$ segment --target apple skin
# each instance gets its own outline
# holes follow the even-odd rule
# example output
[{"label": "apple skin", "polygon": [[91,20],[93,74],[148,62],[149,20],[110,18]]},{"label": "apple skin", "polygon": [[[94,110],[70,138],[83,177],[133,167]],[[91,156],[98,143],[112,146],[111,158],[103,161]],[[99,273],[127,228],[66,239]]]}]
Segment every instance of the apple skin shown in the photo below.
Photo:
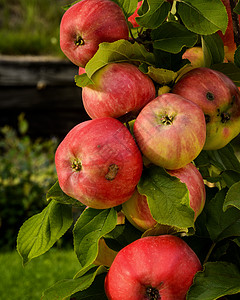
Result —
[{"label": "apple skin", "polygon": [[138,14],[138,10],[142,4],[143,1],[139,1],[137,5],[137,7],[135,11],[128,19],[128,21],[132,24],[134,28],[141,26],[137,23],[135,18],[139,16]]},{"label": "apple skin", "polygon": [[[201,174],[193,163],[190,163],[185,166],[179,169],[173,170],[165,170],[169,175],[177,177],[182,183],[185,183],[189,192],[190,207],[194,210],[194,222],[202,211],[204,207],[206,198],[206,192],[204,182]],[[153,218],[150,211],[147,200],[146,196],[139,193],[137,187],[134,193],[131,198],[122,204],[122,208],[123,212],[130,223],[138,229],[144,231],[154,227],[157,223]]]},{"label": "apple skin", "polygon": [[105,291],[109,300],[138,300],[142,299],[171,300],[182,300],[186,299],[186,294],[193,281],[195,274],[202,269],[201,263],[193,250],[189,247],[187,243],[177,236],[169,235],[161,235],[157,236],[150,236],[141,238],[136,240],[119,251],[108,272],[105,279]]},{"label": "apple skin", "polygon": [[82,88],[82,99],[85,110],[91,118],[110,117],[117,118],[131,112],[137,114],[138,111],[156,96],[156,90],[153,81],[146,75],[139,70],[135,65],[128,63],[110,63],[95,73],[92,78],[94,84]]},{"label": "apple skin", "polygon": [[103,209],[113,207],[118,205],[129,199],[133,193],[138,182],[141,176],[143,164],[141,154],[131,134],[125,126],[118,120],[111,118],[100,118],[98,119],[85,121],[74,127],[66,136],[57,148],[55,155],[55,164],[60,187],[64,193],[78,200],[87,206],[98,209]]},{"label": "apple skin", "polygon": [[63,15],[60,25],[60,48],[70,61],[79,66],[84,67],[97,51],[100,43],[105,42],[113,42],[122,39],[129,39],[129,32],[127,22],[121,8],[115,2],[108,0],[82,0],[69,8]]},{"label": "apple skin", "polygon": [[[233,26],[231,9],[230,2],[229,0],[221,0],[223,4],[224,4],[227,11],[228,17],[228,25],[225,34],[224,34],[220,31],[217,32],[218,34],[221,38],[223,42],[224,46],[224,50],[226,59],[230,62],[234,62],[234,54],[237,48],[236,44],[234,40],[234,35]],[[240,23],[240,16],[238,16],[239,21]]]},{"label": "apple skin", "polygon": [[188,59],[190,62],[192,67],[196,68],[197,67],[204,67],[204,56],[202,47],[198,47],[197,46],[189,48],[183,53],[182,58],[184,59]]},{"label": "apple skin", "polygon": [[168,169],[176,169],[181,168],[196,158],[201,151],[205,142],[206,134],[206,127],[204,115],[201,109],[194,103],[178,95],[171,93],[167,93],[159,96],[150,102],[141,110],[134,123],[133,130],[136,141],[142,153],[153,163],[161,167]]},{"label": "apple skin", "polygon": [[239,134],[240,130],[240,94],[239,90],[230,78],[220,72],[206,68],[196,68],[183,75],[173,88],[172,92],[188,99],[197,104],[204,112],[206,120],[206,142],[203,149],[206,150],[216,150],[221,148],[228,144],[231,140]]}]

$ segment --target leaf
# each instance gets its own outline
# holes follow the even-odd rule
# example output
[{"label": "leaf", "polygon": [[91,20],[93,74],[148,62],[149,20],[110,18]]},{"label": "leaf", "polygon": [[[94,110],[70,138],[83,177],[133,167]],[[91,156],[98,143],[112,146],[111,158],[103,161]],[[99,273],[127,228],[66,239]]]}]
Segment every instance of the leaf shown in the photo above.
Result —
[{"label": "leaf", "polygon": [[111,0],[120,6],[123,11],[126,18],[126,19],[134,13],[137,8],[137,6],[138,0],[130,0],[132,1],[126,0]]},{"label": "leaf", "polygon": [[209,233],[210,237],[215,243],[229,237],[236,237],[240,236],[240,211],[234,207],[229,208],[225,211],[223,211],[223,207],[225,199],[228,189],[226,188],[219,191],[205,206],[205,212],[207,216],[206,219],[206,227]]},{"label": "leaf", "polygon": [[150,77],[156,82],[162,85],[165,85],[170,83],[173,82],[178,75],[178,73],[174,72],[175,71],[160,68],[156,68],[152,66],[148,66],[148,71],[145,73]]},{"label": "leaf", "polygon": [[235,183],[239,181],[240,181],[240,172],[238,172],[230,170],[226,170],[221,173],[221,176],[224,181],[229,188]]},{"label": "leaf", "polygon": [[85,68],[87,74],[90,79],[96,71],[110,63],[117,62],[135,62],[142,63],[144,62],[151,65],[154,64],[154,55],[146,50],[144,46],[136,42],[132,44],[132,43],[126,40],[118,40],[118,41],[110,43],[105,42],[100,44],[98,50],[91,60],[87,64]]},{"label": "leaf", "polygon": [[235,7],[233,11],[237,14],[240,14],[240,3],[239,0]]},{"label": "leaf", "polygon": [[235,64],[231,63],[222,63],[220,64],[216,64],[211,66],[211,68],[220,72],[221,72],[226,75],[234,82],[236,86],[240,86],[240,68],[238,68]]},{"label": "leaf", "polygon": [[59,185],[59,184],[58,180],[49,190],[46,195],[47,201],[53,200],[63,204],[67,204],[71,205],[75,207],[79,207],[83,208],[86,206],[79,201],[65,194],[61,189]]},{"label": "leaf", "polygon": [[239,69],[240,67],[240,46],[238,46],[234,54],[234,63]]},{"label": "leaf", "polygon": [[220,30],[225,33],[227,26],[228,22],[228,18],[226,10],[221,0],[182,0],[176,3],[178,4],[177,11],[180,16],[182,21],[186,27],[188,29],[198,34],[205,35],[209,35],[214,33]]},{"label": "leaf", "polygon": [[24,223],[20,229],[17,240],[17,249],[23,260],[23,264],[25,264],[33,258],[41,255],[50,249],[59,238],[69,229],[72,224],[72,212],[71,207],[62,204],[55,201],[51,201],[48,205],[42,212],[38,214],[33,216]]},{"label": "leaf", "polygon": [[171,4],[163,0],[157,0],[159,1],[151,0],[144,0],[142,6],[143,7],[138,10],[139,17],[135,17],[138,24],[149,29],[153,29],[159,27],[167,17],[171,7]]},{"label": "leaf", "polygon": [[91,84],[93,84],[93,82],[88,76],[85,72],[84,74],[79,75],[75,75],[74,80],[75,78],[75,82],[78,87],[83,87],[87,86]]},{"label": "leaf", "polygon": [[165,23],[161,25],[161,26],[154,30],[152,32],[151,36],[154,42],[153,43],[153,47],[156,49],[160,49],[160,50],[172,53],[179,53],[185,46],[187,47],[191,47],[195,45],[198,40],[198,35],[192,32],[187,29],[182,25],[176,22],[165,22]]},{"label": "leaf", "polygon": [[72,295],[72,298],[75,300],[83,300],[81,299],[88,300],[107,300],[107,297],[104,290],[104,283],[106,275],[107,274],[103,273],[95,277],[94,281],[93,282],[90,286],[90,287],[85,290],[78,292],[77,293]]},{"label": "leaf", "polygon": [[236,207],[239,211],[240,209],[240,181],[231,186],[227,193],[223,206],[223,210],[224,212],[228,209],[232,207]]},{"label": "leaf", "polygon": [[233,264],[219,261],[220,262],[210,262],[206,263],[202,272],[198,272],[194,277],[194,281],[187,294],[186,300],[214,300],[226,295],[231,295],[236,294],[240,292],[240,273],[237,267]]},{"label": "leaf", "polygon": [[114,208],[101,210],[91,208],[87,208],[80,216],[77,221],[74,227],[73,233],[74,241],[74,249],[76,253],[82,269],[84,269],[91,265],[95,260],[97,256],[98,252],[98,243],[101,237],[113,230],[117,224],[117,213]]},{"label": "leaf", "polygon": [[215,34],[209,35],[204,35],[201,37],[202,41],[202,45],[204,56],[204,63],[205,67],[209,67],[213,64],[223,63],[225,53],[224,52],[224,47],[223,42],[220,36],[216,33]]},{"label": "leaf", "polygon": [[156,166],[152,166],[146,169],[145,169],[138,185],[138,191],[147,197],[148,203],[151,213],[153,217],[157,222],[161,224],[166,225],[177,227],[181,230],[187,231],[187,229],[194,226],[194,213],[189,204],[189,193],[187,188],[185,184],[180,182],[178,178],[171,176],[162,168]]},{"label": "leaf", "polygon": [[59,281],[49,288],[43,292],[42,300],[48,300],[65,299],[70,296],[80,291],[86,290],[90,287],[97,275],[99,275],[107,271],[106,270],[103,266],[99,266],[101,267],[95,267],[91,269],[82,276],[74,279],[66,279]]}]

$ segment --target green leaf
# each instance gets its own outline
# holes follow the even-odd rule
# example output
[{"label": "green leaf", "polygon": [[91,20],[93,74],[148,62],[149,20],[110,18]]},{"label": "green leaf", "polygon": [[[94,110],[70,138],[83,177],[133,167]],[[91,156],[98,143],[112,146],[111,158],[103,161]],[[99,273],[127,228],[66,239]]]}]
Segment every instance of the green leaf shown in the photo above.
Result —
[{"label": "green leaf", "polygon": [[240,181],[232,185],[228,191],[224,202],[223,209],[225,211],[231,207],[236,207],[239,211],[240,209]]},{"label": "green leaf", "polygon": [[240,67],[240,46],[238,46],[235,52],[234,57],[234,63],[239,69]]},{"label": "green leaf", "polygon": [[130,0],[132,1],[126,0],[111,0],[120,6],[123,11],[125,15],[126,19],[134,13],[137,8],[137,6],[138,0]]},{"label": "green leaf", "polygon": [[182,0],[177,2],[177,11],[180,16],[182,21],[186,27],[188,29],[198,34],[205,35],[209,35],[214,33],[220,30],[225,33],[227,26],[228,22],[228,18],[227,13],[225,7],[221,1],[222,0]]},{"label": "green leaf", "polygon": [[194,227],[194,213],[189,204],[189,193],[187,188],[185,184],[180,182],[178,178],[171,176],[162,168],[156,166],[152,166],[146,169],[145,169],[138,185],[138,191],[147,197],[148,203],[151,213],[153,217],[158,223],[162,224],[176,227],[186,232],[189,228]]},{"label": "green leaf", "polygon": [[[136,19],[137,23],[144,27],[151,29],[153,29],[159,27],[164,21],[168,15],[169,12],[171,7],[171,4],[163,0],[157,0],[159,1],[151,0],[144,0],[144,2],[141,9],[138,10],[139,17],[136,17]],[[148,7],[148,9],[145,8]]]},{"label": "green leaf", "polygon": [[229,77],[235,84],[236,86],[240,86],[240,68],[238,68],[235,64],[231,63],[223,63],[219,64],[216,64],[211,66],[211,68],[218,71],[223,73]]},{"label": "green leaf", "polygon": [[240,3],[239,0],[235,7],[233,11],[237,14],[240,14]]},{"label": "green leaf", "polygon": [[226,171],[221,172],[221,176],[224,181],[229,188],[234,184],[235,184],[235,183],[240,181],[240,172],[238,172],[230,170],[226,170]]},{"label": "green leaf", "polygon": [[187,47],[191,47],[195,45],[198,40],[198,35],[192,32],[187,29],[182,25],[176,22],[165,22],[165,23],[161,25],[161,26],[154,30],[152,32],[151,36],[154,42],[153,43],[153,47],[156,49],[160,49],[160,50],[172,53],[179,53],[185,46]]},{"label": "green leaf", "polygon": [[24,223],[20,229],[17,240],[17,249],[23,260],[23,264],[25,264],[33,258],[41,255],[50,249],[59,238],[69,229],[72,224],[72,212],[71,207],[62,204],[55,201],[51,201],[48,205],[42,212],[38,214],[33,216]]},{"label": "green leaf", "polygon": [[93,84],[93,82],[88,76],[85,72],[84,74],[79,75],[75,75],[74,80],[75,78],[75,82],[78,87],[83,87],[87,86],[91,84]]},{"label": "green leaf", "polygon": [[106,269],[102,266],[98,267],[95,267],[91,269],[86,273],[82,276],[74,279],[66,279],[59,281],[49,288],[43,292],[42,300],[48,300],[65,299],[78,292],[81,291],[88,289],[91,285],[96,277],[96,276],[106,272]]},{"label": "green leaf", "polygon": [[107,297],[104,290],[104,283],[106,275],[107,274],[103,273],[95,277],[94,281],[93,282],[90,286],[90,287],[85,290],[78,292],[72,295],[72,299],[77,300],[83,300],[81,299],[88,300],[107,300]]},{"label": "green leaf", "polygon": [[86,206],[79,201],[65,194],[61,189],[59,185],[59,184],[58,180],[49,190],[46,195],[47,201],[53,200],[63,204],[67,204],[71,205],[75,207],[79,207],[83,208]]},{"label": "green leaf", "polygon": [[95,260],[97,256],[98,252],[98,243],[101,237],[113,230],[117,224],[117,211],[113,208],[101,210],[91,208],[87,208],[80,216],[77,221],[74,228],[73,232],[74,240],[74,249],[76,253],[82,269],[89,267]]},{"label": "green leaf", "polygon": [[146,63],[151,65],[154,64],[155,59],[153,54],[147,51],[143,45],[136,43],[132,43],[126,40],[118,40],[118,41],[111,43],[104,42],[99,45],[99,49],[93,57],[87,64],[85,68],[87,74],[90,79],[96,71],[110,63],[117,62],[131,62]]},{"label": "green leaf", "polygon": [[201,37],[202,41],[202,45],[204,56],[204,61],[205,67],[209,67],[213,64],[215,64],[222,63],[224,59],[224,47],[223,42],[220,36],[216,33],[215,34],[209,35],[204,35]]},{"label": "green leaf", "polygon": [[147,72],[144,72],[156,82],[162,85],[165,85],[170,83],[174,81],[178,75],[178,73],[171,70],[164,69],[160,68],[156,68],[152,66],[149,66]]},{"label": "green leaf", "polygon": [[205,212],[207,216],[206,219],[206,227],[213,242],[218,242],[229,237],[236,237],[240,236],[240,211],[234,207],[229,208],[225,211],[223,211],[223,207],[225,199],[228,189],[226,188],[219,191],[214,198],[211,199],[205,206]]},{"label": "green leaf", "polygon": [[220,262],[210,262],[206,263],[202,272],[198,272],[195,276],[194,281],[187,294],[187,300],[214,300],[226,295],[231,295],[236,294],[240,292],[240,273],[237,267],[233,264],[219,261]]}]

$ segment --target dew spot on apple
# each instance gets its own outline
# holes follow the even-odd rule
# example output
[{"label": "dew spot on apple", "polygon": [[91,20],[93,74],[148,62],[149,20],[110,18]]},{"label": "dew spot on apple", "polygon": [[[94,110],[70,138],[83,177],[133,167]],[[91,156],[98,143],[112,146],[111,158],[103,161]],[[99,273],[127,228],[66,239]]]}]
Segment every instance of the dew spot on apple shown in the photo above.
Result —
[{"label": "dew spot on apple", "polygon": [[214,99],[215,98],[213,93],[209,91],[206,93],[206,97],[209,101],[213,101]]},{"label": "dew spot on apple", "polygon": [[114,179],[115,179],[116,176],[118,172],[119,168],[116,164],[111,164],[108,168],[108,173],[105,175],[105,179],[110,181]]}]

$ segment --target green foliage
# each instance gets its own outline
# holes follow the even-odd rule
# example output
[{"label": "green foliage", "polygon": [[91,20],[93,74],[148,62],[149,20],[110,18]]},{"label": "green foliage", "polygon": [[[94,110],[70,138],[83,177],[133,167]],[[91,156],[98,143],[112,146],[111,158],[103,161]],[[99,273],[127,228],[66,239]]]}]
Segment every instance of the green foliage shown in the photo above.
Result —
[{"label": "green foliage", "polygon": [[0,237],[0,249],[4,250],[15,247],[17,234],[19,227],[25,220],[41,210],[46,204],[45,195],[50,186],[56,181],[56,174],[54,162],[54,154],[58,143],[56,139],[52,139],[46,140],[38,139],[33,142],[27,134],[28,124],[24,118],[24,115],[19,115],[19,134],[13,129],[7,126],[1,128],[0,149]]}]

